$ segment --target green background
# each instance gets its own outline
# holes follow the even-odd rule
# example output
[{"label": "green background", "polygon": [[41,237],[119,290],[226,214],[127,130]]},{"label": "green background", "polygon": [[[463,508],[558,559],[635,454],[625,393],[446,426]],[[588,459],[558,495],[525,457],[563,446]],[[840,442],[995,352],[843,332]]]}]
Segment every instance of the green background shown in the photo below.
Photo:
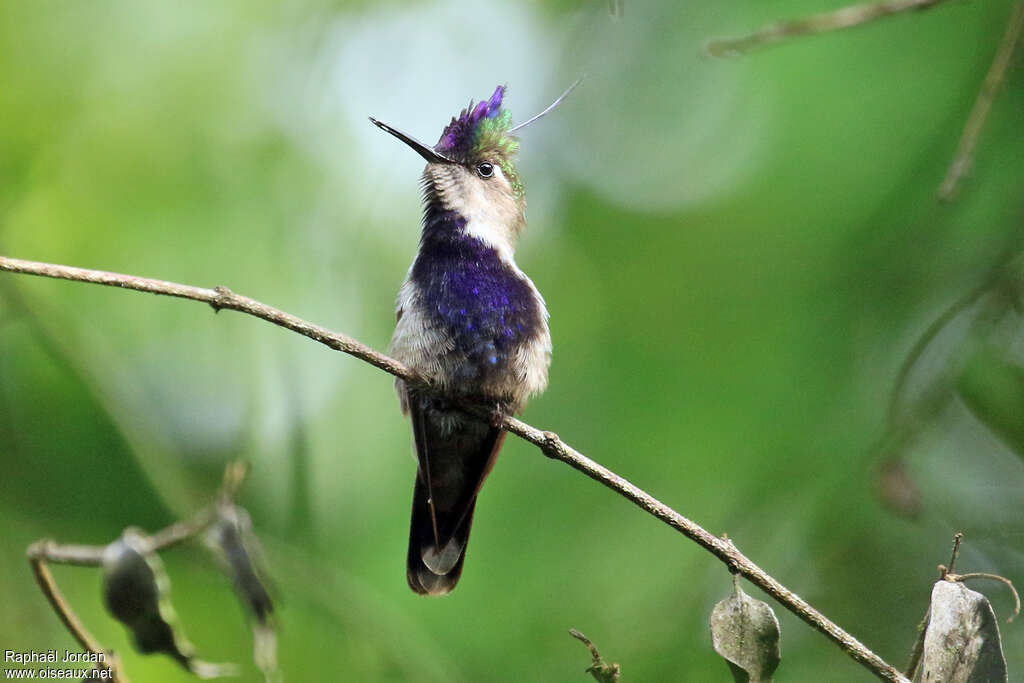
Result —
[{"label": "green background", "polygon": [[[372,114],[431,143],[456,111],[505,82],[515,120],[526,120],[583,72],[588,77],[556,113],[523,131],[520,167],[531,209],[517,260],[548,299],[555,348],[549,389],[524,415],[718,534],[727,533],[753,560],[895,665],[904,665],[954,530],[967,533],[959,570],[998,572],[1024,584],[1024,463],[977,406],[1006,375],[989,362],[971,385],[973,415],[956,395],[927,413],[902,454],[922,501],[916,520],[897,516],[880,504],[873,482],[890,390],[903,358],[931,320],[1024,246],[1024,70],[1018,56],[997,99],[957,202],[934,199],[1011,10],[1010,0],[948,4],[722,61],[701,56],[708,37],[741,34],[770,21],[841,6],[836,2],[628,2],[620,20],[601,2],[441,3],[0,1],[0,254],[210,286],[223,285],[385,350],[392,330],[394,296],[417,247],[421,159],[365,121]],[[615,495],[513,437],[481,496],[464,578],[451,597],[424,600],[407,589],[403,570],[415,460],[389,376],[261,321],[195,303],[0,273],[0,649],[65,648],[73,643],[33,584],[23,550],[36,537],[102,545],[133,524],[153,531],[208,501],[228,458],[245,456],[255,468],[242,498],[264,543],[279,600],[281,666],[289,681],[583,681],[589,656],[565,631],[576,626],[624,668],[624,681],[729,680],[711,646],[707,615],[730,590],[730,575],[713,557]],[[242,663],[244,680],[258,680],[243,612],[203,548],[190,546],[164,554],[177,611],[203,659]],[[124,629],[102,612],[97,571],[57,568],[57,579],[103,644],[123,652],[132,681],[188,680],[170,660],[130,654]],[[782,630],[780,681],[870,681],[867,672],[789,613],[776,607]],[[958,317],[912,371],[907,400],[942,383],[969,325]],[[999,615],[1012,680],[1024,675],[1024,627],[1003,622],[1012,605],[1002,586],[978,582]],[[1010,309],[988,343],[1013,363],[1023,355],[1018,315]],[[1013,423],[1024,395],[1010,388],[998,413]]]}]

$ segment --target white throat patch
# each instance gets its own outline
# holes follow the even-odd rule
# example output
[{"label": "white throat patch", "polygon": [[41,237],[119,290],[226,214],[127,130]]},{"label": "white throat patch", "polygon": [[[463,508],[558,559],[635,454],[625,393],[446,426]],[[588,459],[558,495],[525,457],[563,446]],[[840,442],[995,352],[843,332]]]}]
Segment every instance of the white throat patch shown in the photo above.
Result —
[{"label": "white throat patch", "polygon": [[454,211],[466,219],[466,233],[478,239],[495,250],[503,261],[514,264],[513,255],[516,236],[516,226],[521,219],[519,208],[513,199],[506,201],[495,201],[494,194],[486,189],[484,182],[505,182],[500,166],[493,166],[495,177],[487,180],[472,178],[467,182],[461,184],[458,191],[451,185],[440,183],[436,185],[439,197],[447,208]]}]

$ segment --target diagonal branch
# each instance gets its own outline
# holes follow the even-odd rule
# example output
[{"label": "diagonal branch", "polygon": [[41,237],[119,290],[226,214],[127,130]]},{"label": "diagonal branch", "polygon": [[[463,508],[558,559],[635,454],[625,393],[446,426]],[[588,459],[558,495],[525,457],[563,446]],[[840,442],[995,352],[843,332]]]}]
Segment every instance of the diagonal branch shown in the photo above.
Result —
[{"label": "diagonal branch", "polygon": [[[717,557],[733,572],[741,574],[794,614],[830,639],[852,658],[882,680],[901,683],[910,683],[904,675],[767,573],[739,551],[731,542],[717,537],[625,479],[575,450],[551,431],[543,431],[513,417],[504,417],[499,426],[536,446],[547,456],[565,463],[622,496],[678,531]],[[253,299],[235,294],[225,287],[203,288],[115,273],[8,258],[0,255],[0,271],[4,271],[105,285],[205,302],[217,310],[227,309],[242,312],[306,336],[331,348],[349,354],[413,385],[430,390],[430,386],[413,371],[397,361],[345,335],[333,332]],[[486,419],[494,418],[491,412],[475,406],[463,406],[466,410]]]},{"label": "diagonal branch", "polygon": [[781,21],[764,26],[747,35],[735,38],[722,38],[709,40],[705,46],[706,53],[714,57],[731,56],[748,52],[756,48],[774,44],[791,38],[818,34],[855,27],[878,19],[909,11],[926,9],[938,4],[943,0],[882,0],[874,2],[851,5],[832,11],[825,12],[801,18]]},{"label": "diagonal branch", "polygon": [[1015,49],[1024,31],[1024,0],[1019,0],[1013,9],[1000,45],[983,83],[964,128],[955,156],[940,187],[938,195],[940,199],[949,200],[954,198],[960,181],[970,168],[975,148],[997,92],[1003,81]]},{"label": "diagonal branch", "polygon": [[[801,18],[781,21],[766,25],[748,34],[733,38],[714,38],[705,43],[705,52],[712,57],[736,56],[793,38],[820,34],[849,28],[903,12],[930,9],[944,0],[878,0],[874,2],[851,5],[832,11],[824,12]],[[949,201],[955,198],[960,181],[970,169],[975,148],[992,106],[996,93],[1002,84],[1016,48],[1024,32],[1024,0],[1018,0],[1011,12],[1004,34],[963,130],[956,152],[937,193],[940,200]]]}]

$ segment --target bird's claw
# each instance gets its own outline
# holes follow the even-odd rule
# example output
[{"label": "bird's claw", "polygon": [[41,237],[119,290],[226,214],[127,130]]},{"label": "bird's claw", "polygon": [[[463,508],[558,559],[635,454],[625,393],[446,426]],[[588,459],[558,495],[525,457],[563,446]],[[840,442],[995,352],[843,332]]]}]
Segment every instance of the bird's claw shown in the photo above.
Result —
[{"label": "bird's claw", "polygon": [[490,425],[494,428],[500,428],[504,423],[508,415],[508,414],[501,404],[497,404],[491,411],[490,416]]}]

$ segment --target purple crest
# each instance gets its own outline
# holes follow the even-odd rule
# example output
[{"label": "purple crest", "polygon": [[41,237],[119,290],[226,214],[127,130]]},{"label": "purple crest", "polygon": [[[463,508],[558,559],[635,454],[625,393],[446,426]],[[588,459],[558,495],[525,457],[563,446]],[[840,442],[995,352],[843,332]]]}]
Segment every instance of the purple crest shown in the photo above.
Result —
[{"label": "purple crest", "polygon": [[500,84],[488,100],[480,102],[474,106],[472,102],[467,108],[462,110],[458,118],[453,118],[443,132],[434,149],[439,153],[454,157],[467,157],[475,142],[478,127],[483,120],[496,118],[499,114],[506,86]]}]

